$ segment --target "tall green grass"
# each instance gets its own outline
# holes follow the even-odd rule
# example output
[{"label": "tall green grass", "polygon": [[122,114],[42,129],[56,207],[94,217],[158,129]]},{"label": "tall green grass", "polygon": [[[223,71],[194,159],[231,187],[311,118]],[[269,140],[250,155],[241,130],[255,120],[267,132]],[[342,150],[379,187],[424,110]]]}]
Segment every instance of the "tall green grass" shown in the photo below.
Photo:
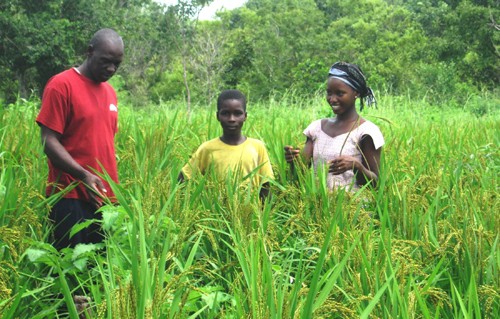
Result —
[{"label": "tall green grass", "polygon": [[478,114],[481,98],[473,99],[461,109],[430,105],[424,100],[385,96],[379,101],[380,109],[367,110],[362,115],[379,125],[386,139],[378,189],[363,189],[355,194],[339,191],[329,192],[322,178],[306,168],[297,176],[291,175],[283,156],[283,146],[304,144],[302,131],[312,120],[329,115],[328,107],[322,98],[305,102],[294,98],[248,106],[249,117],[244,128],[247,135],[263,140],[267,145],[276,176],[270,200],[261,205],[256,194],[242,189],[229,182],[221,186],[208,176],[179,186],[176,181],[179,170],[201,142],[221,134],[214,107],[196,107],[188,118],[183,107],[173,103],[136,110],[122,106],[116,142],[120,184],[113,186],[120,205],[104,207],[102,225],[108,236],[103,245],[84,245],[57,253],[49,243],[50,224],[47,219],[49,208],[58,198],[43,198],[47,168],[35,119],[39,101],[22,101],[0,110],[0,313],[3,318],[77,318],[71,295],[85,293],[93,299],[93,318],[493,318],[500,313],[498,240],[499,236],[499,112],[492,108]]}]

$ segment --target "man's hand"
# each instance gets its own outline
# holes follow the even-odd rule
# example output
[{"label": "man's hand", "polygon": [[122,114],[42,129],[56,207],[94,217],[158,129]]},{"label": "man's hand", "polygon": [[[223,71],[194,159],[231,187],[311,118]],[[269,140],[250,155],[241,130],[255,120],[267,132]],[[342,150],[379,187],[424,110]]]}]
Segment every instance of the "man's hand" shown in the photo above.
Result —
[{"label": "man's hand", "polygon": [[87,188],[87,192],[90,200],[93,205],[97,208],[101,207],[103,204],[103,199],[107,191],[104,186],[101,179],[97,176],[90,173],[86,173],[82,181]]}]

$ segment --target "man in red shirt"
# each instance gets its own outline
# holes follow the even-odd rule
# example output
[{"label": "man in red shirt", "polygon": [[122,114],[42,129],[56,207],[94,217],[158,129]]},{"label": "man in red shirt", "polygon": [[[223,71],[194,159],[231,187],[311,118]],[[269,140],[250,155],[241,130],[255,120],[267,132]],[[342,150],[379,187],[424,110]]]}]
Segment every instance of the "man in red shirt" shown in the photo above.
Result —
[{"label": "man in red shirt", "polygon": [[61,72],[50,79],[44,90],[41,109],[36,120],[41,128],[41,135],[45,153],[48,157],[49,172],[46,196],[62,191],[62,198],[52,208],[50,217],[54,224],[54,243],[57,248],[72,247],[79,243],[92,243],[101,242],[103,238],[98,225],[92,225],[69,238],[69,232],[74,225],[89,219],[99,218],[95,212],[103,203],[104,199],[114,200],[114,195],[108,183],[99,177],[98,173],[108,174],[114,182],[118,182],[114,143],[118,120],[117,98],[114,89],[106,82],[114,75],[123,59],[124,49],[122,38],[112,29],[102,29],[95,33],[88,46],[85,61],[78,67]]}]

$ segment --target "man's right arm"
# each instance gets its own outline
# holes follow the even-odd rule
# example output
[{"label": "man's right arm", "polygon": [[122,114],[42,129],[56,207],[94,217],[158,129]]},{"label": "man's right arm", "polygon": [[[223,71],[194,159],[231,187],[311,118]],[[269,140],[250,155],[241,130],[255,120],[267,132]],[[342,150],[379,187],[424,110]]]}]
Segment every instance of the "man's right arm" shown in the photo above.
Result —
[{"label": "man's right arm", "polygon": [[44,146],[44,151],[54,166],[77,179],[81,180],[88,188],[91,188],[88,193],[93,204],[100,207],[102,205],[102,201],[99,196],[103,197],[102,192],[106,192],[106,191],[100,178],[82,167],[81,165],[77,163],[60,142],[61,138],[61,134],[43,125],[40,125],[41,131],[42,142]]}]

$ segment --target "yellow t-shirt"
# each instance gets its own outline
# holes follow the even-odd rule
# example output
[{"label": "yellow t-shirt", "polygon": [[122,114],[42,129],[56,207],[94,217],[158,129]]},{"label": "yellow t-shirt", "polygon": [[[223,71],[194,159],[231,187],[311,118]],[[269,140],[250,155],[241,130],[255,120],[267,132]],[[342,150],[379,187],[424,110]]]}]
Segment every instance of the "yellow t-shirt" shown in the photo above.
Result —
[{"label": "yellow t-shirt", "polygon": [[274,177],[268,154],[263,142],[259,140],[247,137],[246,141],[238,145],[229,145],[221,141],[220,138],[215,138],[202,144],[193,155],[188,162],[182,169],[182,173],[187,179],[191,179],[196,173],[207,174],[209,169],[213,169],[216,175],[219,179],[224,180],[228,174],[237,174],[241,178],[245,178],[248,174],[252,173],[251,180],[253,185],[261,185]]}]

